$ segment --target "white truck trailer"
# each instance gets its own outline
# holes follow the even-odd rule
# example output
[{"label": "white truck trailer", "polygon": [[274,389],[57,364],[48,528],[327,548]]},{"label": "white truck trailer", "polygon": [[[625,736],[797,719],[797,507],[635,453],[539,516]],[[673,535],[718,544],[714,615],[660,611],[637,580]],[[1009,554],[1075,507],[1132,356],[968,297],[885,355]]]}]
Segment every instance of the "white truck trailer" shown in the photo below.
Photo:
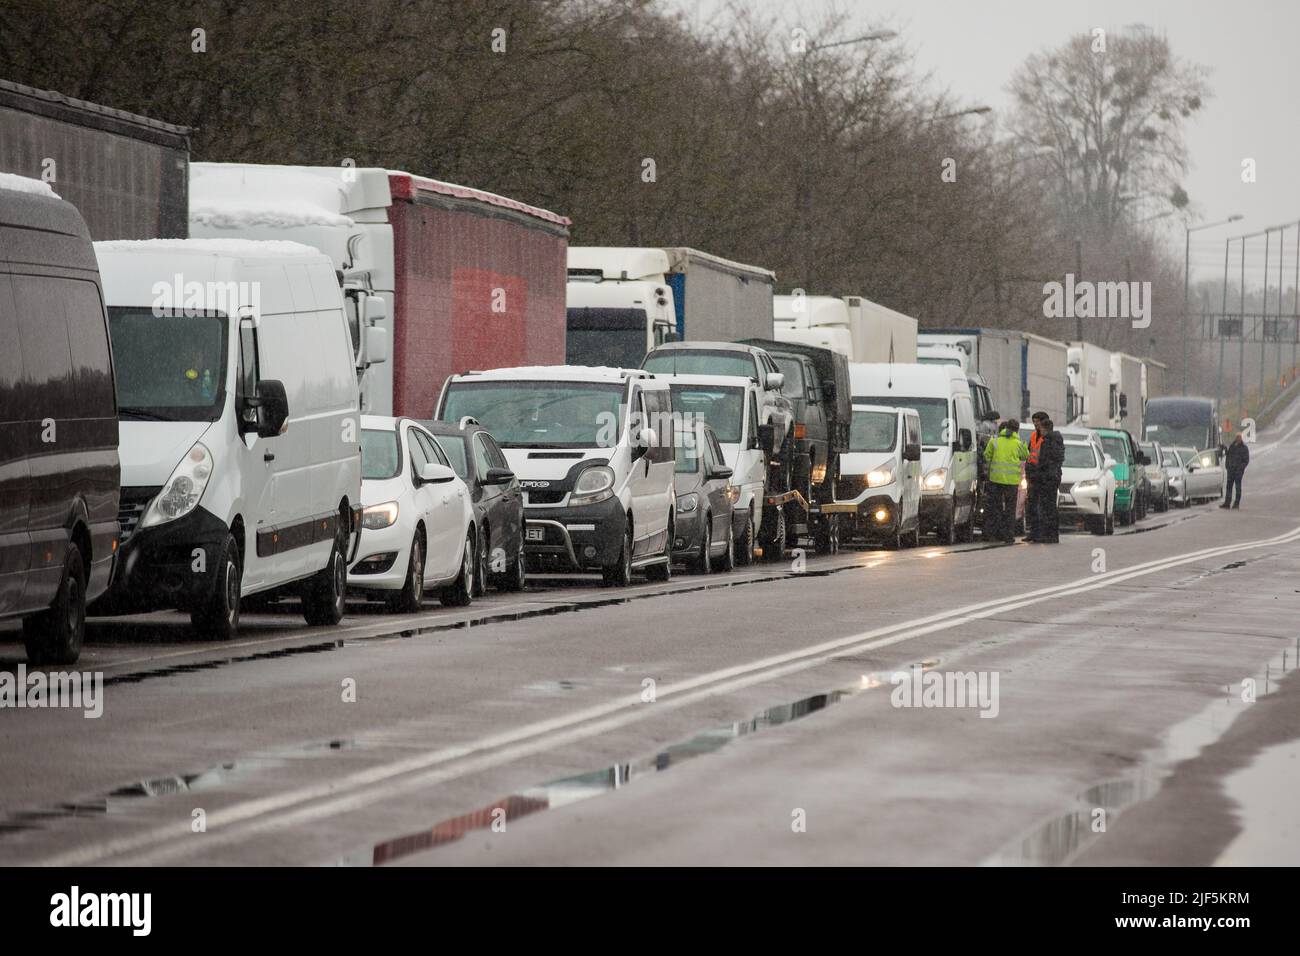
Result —
[{"label": "white truck trailer", "polygon": [[1025,418],[1034,411],[1044,411],[1056,422],[1063,424],[1068,420],[1067,391],[1067,347],[1064,343],[1017,331],[993,329],[939,329],[922,332],[918,337],[919,361],[925,364],[958,364],[968,373],[978,373],[989,390],[992,406],[1003,420],[1010,417]]},{"label": "white truck trailer", "polygon": [[774,299],[774,338],[779,341],[825,348],[838,352],[853,362],[874,363],[891,362],[911,364],[917,362],[917,320],[858,296],[823,296],[781,295]]},{"label": "white truck trailer", "polygon": [[1118,412],[1118,392],[1111,385],[1111,352],[1086,342],[1072,342],[1068,348],[1068,379],[1071,393],[1068,419],[1070,424],[1093,428],[1112,427],[1114,417]]}]

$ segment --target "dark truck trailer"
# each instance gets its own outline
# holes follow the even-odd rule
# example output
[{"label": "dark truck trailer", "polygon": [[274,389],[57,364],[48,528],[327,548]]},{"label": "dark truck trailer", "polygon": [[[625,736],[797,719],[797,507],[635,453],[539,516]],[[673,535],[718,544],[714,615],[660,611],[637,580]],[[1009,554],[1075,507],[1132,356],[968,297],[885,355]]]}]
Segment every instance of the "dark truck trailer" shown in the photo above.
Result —
[{"label": "dark truck trailer", "polygon": [[[783,392],[793,405],[794,417],[791,468],[772,468],[765,500],[764,529],[784,529],[786,545],[798,546],[800,537],[811,536],[819,553],[832,553],[838,549],[838,515],[823,515],[819,508],[834,501],[840,454],[848,449],[852,412],[852,399],[847,356],[829,349],[767,339],[746,339],[742,343],[765,349],[785,376]],[[789,475],[788,487],[782,487],[784,475]],[[774,554],[779,557],[783,549],[775,547]]]},{"label": "dark truck trailer", "polygon": [[170,238],[187,238],[190,129],[0,79],[0,171],[46,181],[57,194],[79,210],[94,240]]}]

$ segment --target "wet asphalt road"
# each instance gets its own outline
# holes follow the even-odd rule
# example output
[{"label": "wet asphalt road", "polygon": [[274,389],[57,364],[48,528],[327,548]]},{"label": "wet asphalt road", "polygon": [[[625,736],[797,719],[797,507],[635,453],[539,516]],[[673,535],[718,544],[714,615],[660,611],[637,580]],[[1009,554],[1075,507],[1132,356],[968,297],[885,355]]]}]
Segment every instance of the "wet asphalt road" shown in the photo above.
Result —
[{"label": "wet asphalt road", "polygon": [[[801,574],[788,561],[708,578],[685,574],[618,593],[585,581],[533,581],[524,595],[493,594],[469,608],[399,618],[358,607],[339,629],[307,629],[293,610],[246,617],[243,637],[230,645],[192,643],[179,615],[93,622],[81,667],[106,675],[104,716],[91,720],[74,711],[0,709],[0,863],[229,864],[1183,864],[1300,862],[1294,810],[1300,733],[1300,679],[1295,672],[1300,594],[1300,409],[1292,409],[1256,445],[1243,511],[1228,514],[1209,504],[1170,512],[1108,538],[1069,534],[1058,547],[969,545],[810,558]],[[975,707],[895,707],[892,674],[917,668],[924,677],[969,672],[998,680],[995,717]],[[0,668],[13,671],[23,656],[12,626],[0,631]]]}]

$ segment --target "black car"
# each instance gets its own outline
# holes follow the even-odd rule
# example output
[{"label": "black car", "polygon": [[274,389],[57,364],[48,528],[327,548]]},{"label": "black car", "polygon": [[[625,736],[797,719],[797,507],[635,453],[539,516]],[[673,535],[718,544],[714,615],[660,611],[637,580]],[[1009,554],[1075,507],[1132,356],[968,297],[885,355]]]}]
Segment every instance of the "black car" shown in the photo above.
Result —
[{"label": "black car", "polygon": [[37,182],[0,182],[0,619],[22,617],[27,656],[32,664],[74,664],[82,647],[87,603],[102,594],[109,584],[117,545],[120,475],[115,379],[96,257],[86,226],[77,210]]},{"label": "black car", "polygon": [[488,579],[503,590],[524,590],[526,569],[523,557],[523,500],[520,487],[501,449],[488,430],[470,418],[457,423],[427,420],[419,422],[436,437],[458,475],[464,480],[471,493],[478,546],[478,570],[475,576],[476,597],[483,595]]},{"label": "black car", "polygon": [[704,574],[715,570],[730,571],[735,567],[734,537],[732,531],[732,499],[730,495],[731,468],[727,466],[715,434],[708,424],[696,421],[693,431],[685,433],[675,452],[674,487],[676,498],[673,551],[673,560],[689,563]]}]

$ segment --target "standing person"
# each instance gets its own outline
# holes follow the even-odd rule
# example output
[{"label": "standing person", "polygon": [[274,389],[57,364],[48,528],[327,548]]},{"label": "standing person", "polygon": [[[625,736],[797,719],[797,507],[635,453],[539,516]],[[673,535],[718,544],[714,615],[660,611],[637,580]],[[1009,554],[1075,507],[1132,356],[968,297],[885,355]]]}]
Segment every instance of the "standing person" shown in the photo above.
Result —
[{"label": "standing person", "polygon": [[1026,534],[1024,540],[1028,542],[1038,541],[1041,537],[1041,520],[1036,507],[1035,484],[1037,479],[1039,455],[1043,439],[1040,423],[1048,417],[1045,412],[1040,411],[1033,414],[1031,419],[1035,429],[1028,446],[1029,456],[1025,465],[1025,475],[1027,483],[1025,514]]},{"label": "standing person", "polygon": [[[1220,507],[1226,509],[1231,507],[1235,509],[1239,508],[1242,495],[1242,480],[1249,463],[1250,455],[1248,447],[1244,441],[1242,433],[1238,432],[1226,452],[1226,462],[1227,484],[1224,502]],[[1235,489],[1235,502],[1233,499]]]},{"label": "standing person", "polygon": [[1037,540],[1043,543],[1059,543],[1059,521],[1057,509],[1057,495],[1061,480],[1065,453],[1063,437],[1054,431],[1054,422],[1045,416],[1038,424],[1041,440],[1035,476],[1031,481],[1029,506],[1033,507],[1038,519],[1039,527]]},{"label": "standing person", "polygon": [[989,466],[990,514],[990,525],[993,535],[1009,544],[1014,542],[1014,520],[1016,496],[1021,477],[1022,464],[1028,459],[1028,448],[1019,436],[1019,422],[1013,418],[1005,422],[997,435],[986,444],[984,457]]}]

